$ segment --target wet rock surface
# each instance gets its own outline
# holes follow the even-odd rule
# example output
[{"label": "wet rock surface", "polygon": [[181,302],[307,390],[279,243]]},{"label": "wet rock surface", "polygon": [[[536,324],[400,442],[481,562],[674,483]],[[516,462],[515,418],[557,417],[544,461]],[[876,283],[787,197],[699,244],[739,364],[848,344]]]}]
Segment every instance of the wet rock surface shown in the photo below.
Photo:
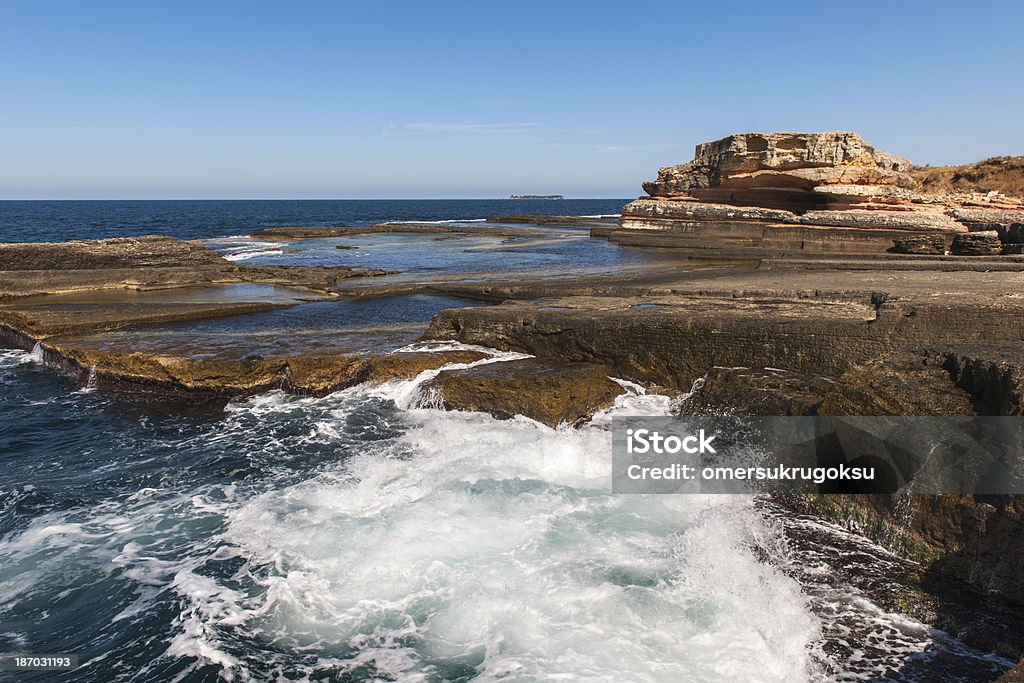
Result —
[{"label": "wet rock surface", "polygon": [[299,355],[283,357],[250,356],[236,360],[213,359],[139,351],[108,351],[71,344],[49,343],[41,348],[48,364],[74,377],[81,383],[103,389],[184,394],[201,398],[243,396],[278,389],[297,394],[322,395],[364,383],[381,383],[396,379],[411,379],[424,371],[438,368],[450,363],[471,363],[486,357],[482,352],[468,351],[410,352],[344,355]]},{"label": "wet rock surface", "polygon": [[824,396],[832,389],[834,382],[829,378],[818,375],[792,372],[777,368],[732,368],[714,367],[697,382],[697,386],[681,407],[686,414],[701,415],[705,414],[802,416],[817,414]]},{"label": "wet rock surface", "polygon": [[554,363],[533,359],[488,364],[465,370],[446,370],[423,386],[427,401],[448,409],[486,412],[500,419],[509,419],[517,415],[523,415],[553,427],[563,423],[577,425],[601,409],[609,407],[624,390],[620,385],[609,379],[606,369],[597,365],[582,363]]},{"label": "wet rock surface", "polygon": [[0,243],[0,301],[16,297],[73,292],[88,292],[106,289],[149,290],[248,282],[286,285],[320,291],[329,291],[340,281],[348,278],[383,275],[385,271],[333,266],[239,266],[200,244],[161,236],[53,243]]},{"label": "wet rock surface", "polygon": [[[800,582],[813,610],[824,617],[825,651],[831,661],[840,665],[839,680],[946,680],[991,681],[1017,661],[1024,646],[1024,618],[1014,604],[946,574],[928,569],[920,562],[883,550],[863,539],[863,530],[821,519],[819,502],[795,497],[762,501],[766,514],[780,520],[795,561],[782,568]],[[904,614],[939,631],[923,632],[897,615]],[[878,608],[867,616],[856,608],[868,599]],[[930,642],[927,648],[913,645],[923,639]]]}]

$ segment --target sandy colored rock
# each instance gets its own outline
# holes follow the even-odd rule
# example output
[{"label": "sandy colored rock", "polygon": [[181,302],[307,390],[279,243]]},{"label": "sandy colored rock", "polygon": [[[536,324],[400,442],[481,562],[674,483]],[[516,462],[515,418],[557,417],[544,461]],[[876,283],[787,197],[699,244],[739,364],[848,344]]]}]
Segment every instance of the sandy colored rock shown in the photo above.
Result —
[{"label": "sandy colored rock", "polygon": [[[926,188],[909,160],[876,150],[855,133],[834,131],[823,133],[744,133],[697,145],[692,162],[660,169],[656,180],[642,184],[649,196],[639,198],[622,209],[621,232],[607,235],[614,241],[628,244],[629,232],[661,232],[667,235],[658,246],[673,246],[690,251],[701,248],[700,238],[711,244],[721,241],[734,248],[773,247],[802,250],[870,253],[892,251],[899,232],[955,234],[984,229],[996,229],[1002,242],[1014,241],[1008,235],[1024,209],[1024,200],[992,191],[987,194],[955,190],[937,192],[935,182]],[[855,231],[861,236],[852,239],[841,233],[821,233],[798,238],[782,236],[788,224]],[[757,224],[763,234],[737,238],[733,234],[741,224]],[[1014,163],[1006,162],[1003,170],[1016,169]],[[689,236],[679,240],[671,236],[684,233]],[[997,255],[1001,252],[988,249],[985,253]]]},{"label": "sandy colored rock", "polygon": [[1024,660],[1021,660],[1015,668],[1005,673],[997,679],[996,683],[1024,683]]},{"label": "sandy colored rock", "polygon": [[322,395],[366,382],[377,384],[396,379],[412,379],[424,371],[439,368],[450,363],[468,364],[487,356],[477,351],[403,352],[383,354],[331,355],[304,354],[285,357],[262,357],[254,355],[239,359],[212,359],[143,351],[107,350],[58,340],[42,343],[42,349],[48,364],[84,381],[88,380],[103,388],[228,397],[253,394],[275,389],[301,394]]},{"label": "sandy colored rock", "polygon": [[[911,161],[888,154],[879,154],[856,133],[833,131],[821,133],[781,132],[777,133],[747,133],[731,135],[716,141],[702,143],[696,146],[694,158],[690,163],[660,169],[657,180],[643,185],[650,196],[695,195],[693,191],[718,186],[728,186],[731,178],[738,180],[736,187],[784,187],[790,179],[794,187],[819,185],[831,178],[831,184],[883,184],[910,187],[915,183],[904,173],[912,167]],[[763,171],[771,172],[760,178],[752,175]],[[829,169],[822,172],[810,169]],[[750,178],[755,182],[743,182]]]}]

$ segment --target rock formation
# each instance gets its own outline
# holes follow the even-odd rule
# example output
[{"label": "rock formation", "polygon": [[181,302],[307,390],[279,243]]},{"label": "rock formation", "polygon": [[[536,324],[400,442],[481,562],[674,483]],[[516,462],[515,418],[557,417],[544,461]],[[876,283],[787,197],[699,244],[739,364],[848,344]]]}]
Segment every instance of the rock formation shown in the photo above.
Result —
[{"label": "rock formation", "polygon": [[199,243],[160,236],[137,237],[51,243],[0,243],[0,300],[22,297],[106,290],[152,290],[236,283],[276,284],[329,293],[342,280],[358,277],[383,275],[385,271],[333,266],[248,266],[235,264]]},{"label": "rock formation", "polygon": [[501,420],[523,415],[553,427],[563,423],[574,425],[580,424],[599,410],[610,406],[623,391],[622,387],[609,378],[607,369],[595,364],[553,362],[532,359],[483,365],[460,371],[444,371],[424,386],[424,390],[442,407],[449,409],[487,412]]},{"label": "rock formation", "polygon": [[[661,231],[679,236],[677,246],[701,249],[761,247],[771,249],[852,252],[892,251],[908,234],[942,238],[947,251],[954,235],[980,229],[997,231],[1002,242],[1010,242],[1013,228],[1024,220],[1024,202],[995,193],[930,194],[922,192],[911,161],[875,149],[854,132],[739,134],[697,145],[693,162],[660,169],[657,179],[643,184],[648,196],[630,203],[622,210],[622,231]],[[902,253],[920,253],[897,247]]]}]

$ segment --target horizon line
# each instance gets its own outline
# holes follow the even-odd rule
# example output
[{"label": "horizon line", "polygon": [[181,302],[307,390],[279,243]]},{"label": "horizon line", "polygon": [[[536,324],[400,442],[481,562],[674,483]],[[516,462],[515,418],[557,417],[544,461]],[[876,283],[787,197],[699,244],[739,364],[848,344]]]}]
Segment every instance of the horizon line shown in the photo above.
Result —
[{"label": "horizon line", "polygon": [[81,198],[67,197],[45,198],[0,198],[0,202],[95,201],[520,201],[542,201],[551,202],[577,200],[607,200],[632,199],[632,196],[565,196],[560,199],[514,199],[507,196],[503,197],[211,197],[101,197]]}]

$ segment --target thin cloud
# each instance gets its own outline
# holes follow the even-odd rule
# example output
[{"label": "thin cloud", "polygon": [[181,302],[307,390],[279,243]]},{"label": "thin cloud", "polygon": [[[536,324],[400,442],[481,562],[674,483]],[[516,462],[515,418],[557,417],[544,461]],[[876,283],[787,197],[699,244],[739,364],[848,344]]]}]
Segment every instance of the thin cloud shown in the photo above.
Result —
[{"label": "thin cloud", "polygon": [[516,135],[537,131],[543,127],[538,123],[494,123],[450,122],[415,122],[394,126],[389,126],[385,131],[385,135],[394,134],[414,135],[419,134],[452,135],[470,135],[498,137]]}]

